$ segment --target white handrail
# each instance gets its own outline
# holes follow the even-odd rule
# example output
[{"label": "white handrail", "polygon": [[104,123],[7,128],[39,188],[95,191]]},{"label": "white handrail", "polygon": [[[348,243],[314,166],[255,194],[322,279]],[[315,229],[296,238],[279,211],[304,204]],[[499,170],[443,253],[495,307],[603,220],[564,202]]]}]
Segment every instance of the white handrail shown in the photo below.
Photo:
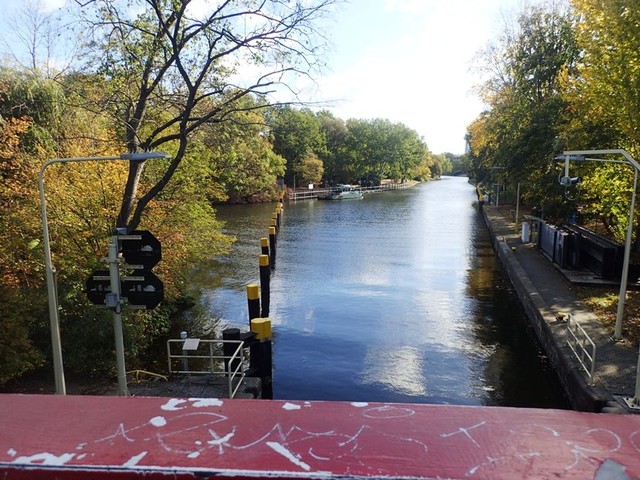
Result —
[{"label": "white handrail", "polygon": [[[171,352],[171,346],[175,344],[184,344],[185,339],[171,339],[167,341],[167,349],[168,369],[169,373],[202,375],[206,374],[221,375],[227,376],[228,380],[228,396],[233,399],[245,377],[242,361],[242,354],[245,343],[241,340],[225,340],[221,339],[213,340],[199,340],[199,347],[202,345],[208,346],[208,354],[186,353],[175,354]],[[214,345],[222,345],[226,343],[237,344],[235,351],[229,356],[214,354]],[[197,359],[208,360],[208,368],[204,370],[191,370],[186,362]],[[173,363],[176,360],[182,360],[183,369],[173,369]],[[224,367],[220,370],[216,369],[216,361],[223,361]]]},{"label": "white handrail", "polygon": [[[568,336],[567,343],[576,357],[578,361],[589,377],[591,381],[591,385],[593,385],[596,360],[596,345],[579,323],[571,314],[568,315],[567,330]],[[591,351],[589,353],[589,346]]]}]

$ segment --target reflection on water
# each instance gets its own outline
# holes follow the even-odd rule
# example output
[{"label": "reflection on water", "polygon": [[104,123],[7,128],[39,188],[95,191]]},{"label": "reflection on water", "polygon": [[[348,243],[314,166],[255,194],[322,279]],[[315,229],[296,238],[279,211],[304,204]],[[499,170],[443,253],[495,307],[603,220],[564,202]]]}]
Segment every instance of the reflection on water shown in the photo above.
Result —
[{"label": "reflection on water", "polygon": [[[335,202],[306,201],[285,204],[283,227],[279,235],[276,268],[272,276],[271,315],[274,327],[274,397],[284,399],[324,399],[337,400],[565,407],[564,402],[544,360],[528,332],[518,304],[498,268],[486,231],[473,204],[475,191],[464,178],[447,178],[402,191],[367,196],[364,200]],[[204,268],[195,282],[203,288],[202,300],[214,316],[222,317],[226,325],[247,327],[245,284],[258,281],[259,238],[266,235],[274,206],[230,206],[219,209],[219,216],[226,221],[229,233],[239,237],[233,255]]]}]

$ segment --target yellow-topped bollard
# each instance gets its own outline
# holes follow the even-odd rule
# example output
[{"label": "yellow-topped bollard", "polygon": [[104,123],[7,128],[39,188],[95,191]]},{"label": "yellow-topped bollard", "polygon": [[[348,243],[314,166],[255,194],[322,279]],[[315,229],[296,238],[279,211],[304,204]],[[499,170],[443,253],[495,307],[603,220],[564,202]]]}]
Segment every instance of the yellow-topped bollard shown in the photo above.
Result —
[{"label": "yellow-topped bollard", "polygon": [[271,322],[270,318],[256,318],[251,320],[251,330],[256,336],[256,340],[266,340],[270,339],[272,335]]},{"label": "yellow-topped bollard", "polygon": [[260,285],[261,297],[261,312],[260,317],[269,317],[270,299],[270,260],[269,256],[264,254],[259,256]]},{"label": "yellow-topped bollard", "polygon": [[277,236],[276,226],[272,226],[268,228],[269,236],[269,240],[270,262],[271,268],[274,269],[275,267],[276,258]]},{"label": "yellow-topped bollard", "polygon": [[260,317],[260,288],[258,284],[247,284],[246,287],[248,307],[249,320]]},{"label": "yellow-topped bollard", "polygon": [[246,284],[247,298],[250,300],[254,300],[259,299],[259,285],[255,284],[248,284],[247,286]]}]

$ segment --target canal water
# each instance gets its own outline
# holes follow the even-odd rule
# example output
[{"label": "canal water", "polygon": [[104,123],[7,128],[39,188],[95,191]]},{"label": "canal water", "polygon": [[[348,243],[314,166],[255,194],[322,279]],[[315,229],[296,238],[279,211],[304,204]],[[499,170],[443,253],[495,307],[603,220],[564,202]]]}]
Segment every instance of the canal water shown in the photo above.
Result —
[{"label": "canal water", "polygon": [[[550,367],[528,327],[519,304],[497,262],[484,224],[474,204],[475,191],[465,178],[447,177],[408,189],[365,196],[364,200],[338,201],[302,201],[285,203],[282,227],[278,237],[276,266],[271,279],[271,309],[274,337],[274,399],[368,401],[568,408]],[[259,282],[259,239],[266,236],[275,204],[222,206],[217,215],[226,222],[226,232],[237,237],[232,254],[202,266],[193,281],[201,290],[201,301],[211,317],[221,319],[220,327],[248,327],[245,285]]]}]

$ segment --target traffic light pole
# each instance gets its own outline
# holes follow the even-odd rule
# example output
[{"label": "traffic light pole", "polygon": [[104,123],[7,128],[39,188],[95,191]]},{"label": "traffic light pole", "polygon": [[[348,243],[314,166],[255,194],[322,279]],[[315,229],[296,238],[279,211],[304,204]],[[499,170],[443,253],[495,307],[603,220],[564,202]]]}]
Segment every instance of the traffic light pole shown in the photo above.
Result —
[{"label": "traffic light pole", "polygon": [[115,343],[118,384],[118,391],[120,396],[129,396],[126,377],[122,317],[121,290],[119,270],[118,247],[118,236],[114,235],[111,242],[108,247],[108,259],[111,287],[111,293],[112,297],[108,303],[111,307],[113,311],[113,323]]}]

